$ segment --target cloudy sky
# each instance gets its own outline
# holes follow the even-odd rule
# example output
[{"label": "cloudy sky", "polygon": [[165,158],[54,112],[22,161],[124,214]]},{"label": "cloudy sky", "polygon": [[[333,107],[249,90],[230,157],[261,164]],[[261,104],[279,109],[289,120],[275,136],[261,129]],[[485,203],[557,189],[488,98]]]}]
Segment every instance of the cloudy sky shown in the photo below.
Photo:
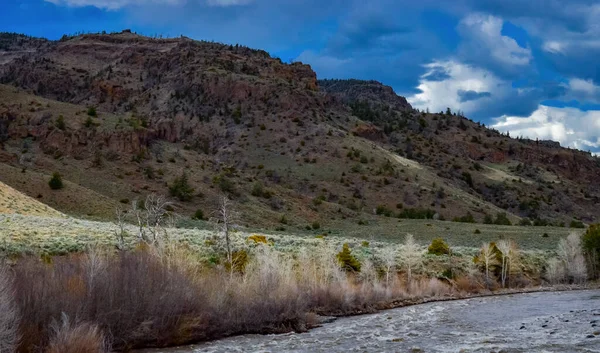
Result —
[{"label": "cloudy sky", "polygon": [[285,61],[301,61],[311,65],[320,78],[346,78],[375,79],[391,86],[417,108],[439,111],[447,107],[464,112],[467,116],[517,136],[556,140],[565,145],[600,153],[600,5],[597,0],[464,0],[444,1],[422,0],[170,0],[1,0],[0,5],[0,31],[18,32],[55,39],[65,33],[106,31],[117,31],[126,28],[148,35],[178,36],[182,34],[194,38],[241,44],[266,50]]}]

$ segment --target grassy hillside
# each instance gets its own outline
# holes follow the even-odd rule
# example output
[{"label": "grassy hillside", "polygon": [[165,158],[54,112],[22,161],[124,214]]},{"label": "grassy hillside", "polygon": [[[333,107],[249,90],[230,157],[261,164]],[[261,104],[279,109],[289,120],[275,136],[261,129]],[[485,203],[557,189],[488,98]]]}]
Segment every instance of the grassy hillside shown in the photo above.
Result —
[{"label": "grassy hillside", "polygon": [[60,217],[64,216],[61,213],[38,201],[21,193],[5,184],[0,181],[0,214],[17,214],[29,216]]}]

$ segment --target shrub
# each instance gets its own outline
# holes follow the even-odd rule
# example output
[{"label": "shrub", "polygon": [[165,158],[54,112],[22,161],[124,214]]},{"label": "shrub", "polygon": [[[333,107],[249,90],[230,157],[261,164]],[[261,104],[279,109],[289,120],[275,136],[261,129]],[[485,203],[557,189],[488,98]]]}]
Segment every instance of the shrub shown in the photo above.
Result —
[{"label": "shrub", "polygon": [[484,217],[483,223],[486,224],[494,224],[494,220],[493,220],[492,216],[491,216],[487,214]]},{"label": "shrub", "polygon": [[570,223],[570,228],[585,228],[585,224],[584,226],[583,222],[576,220],[572,220]]},{"label": "shrub", "polygon": [[462,175],[463,178],[466,183],[471,187],[473,187],[473,182],[471,174],[468,172],[463,172]]},{"label": "shrub", "polygon": [[63,130],[65,130],[66,126],[65,121],[63,115],[59,115],[55,123],[55,125],[58,129]]},{"label": "shrub", "polygon": [[221,191],[234,195],[236,194],[235,185],[227,176],[223,175],[220,175],[213,178],[213,183],[217,185]]},{"label": "shrub", "polygon": [[171,196],[175,197],[181,201],[187,201],[191,200],[193,196],[194,189],[189,185],[188,178],[184,171],[181,176],[175,179],[172,185],[169,186],[169,192]]},{"label": "shrub", "polygon": [[391,217],[393,214],[391,210],[389,209],[384,205],[378,205],[376,208],[376,214],[379,215],[383,215],[387,217]]},{"label": "shrub", "polygon": [[434,215],[436,214],[435,210],[428,209],[410,208],[405,208],[399,212],[398,217],[399,218],[412,219],[433,219]]},{"label": "shrub", "polygon": [[64,186],[63,184],[61,175],[57,172],[54,172],[51,178],[48,183],[50,188],[53,190],[58,190],[63,188]]},{"label": "shrub", "polygon": [[197,220],[204,220],[204,214],[202,210],[201,209],[197,209],[192,217],[192,219]]},{"label": "shrub", "polygon": [[344,243],[341,251],[337,254],[337,258],[342,268],[347,271],[352,271],[359,272],[361,268],[360,262],[353,256],[350,248],[348,243]]},{"label": "shrub", "polygon": [[265,235],[254,234],[248,237],[248,239],[249,241],[253,241],[255,243],[262,243],[266,244],[268,243],[267,239]]},{"label": "shrub", "polygon": [[13,279],[4,265],[0,265],[0,352],[15,352],[18,340],[18,324],[19,318],[13,285]]},{"label": "shrub", "polygon": [[88,323],[71,324],[68,317],[63,314],[62,323],[54,322],[52,326],[54,333],[50,340],[46,353],[102,353],[109,352],[108,346],[102,330],[96,325]]},{"label": "shrub", "polygon": [[453,222],[472,223],[476,223],[474,218],[472,214],[470,212],[466,212],[468,213],[464,216],[460,217],[455,217],[453,220]]},{"label": "shrub", "polygon": [[313,230],[317,230],[321,228],[319,227],[321,227],[319,222],[315,221],[316,222],[313,222],[311,226]]},{"label": "shrub", "polygon": [[500,212],[496,215],[496,219],[494,220],[494,224],[499,225],[512,225],[512,224],[508,218],[506,213],[504,212]]},{"label": "shrub", "polygon": [[479,229],[475,229],[474,234],[481,234],[481,231]]},{"label": "shrub", "polygon": [[282,224],[288,224],[289,221],[288,220],[285,214],[283,215],[282,215],[279,221]]},{"label": "shrub", "polygon": [[583,248],[587,256],[590,263],[593,275],[596,277],[598,273],[598,269],[600,268],[600,224],[592,224],[586,231],[582,238],[582,242]]},{"label": "shrub", "polygon": [[546,226],[548,225],[548,221],[544,219],[538,219],[540,218],[533,220],[533,226],[539,227],[540,226]]},{"label": "shrub", "polygon": [[527,218],[524,218],[520,220],[519,223],[520,226],[530,226],[532,225],[531,221]]},{"label": "shrub", "polygon": [[261,182],[255,182],[251,191],[251,195],[257,197],[262,197],[263,195],[264,190],[263,185]]},{"label": "shrub", "polygon": [[429,254],[438,255],[448,255],[450,252],[450,248],[448,244],[441,238],[438,237],[433,239],[429,247],[428,248],[428,252]]},{"label": "shrub", "polygon": [[[317,312],[325,314],[355,312],[404,295],[404,289],[399,286],[382,287],[378,283],[374,266],[365,264],[360,275],[348,275],[342,270],[340,257],[352,272],[358,270],[361,264],[354,258],[347,244],[340,254],[322,241],[318,246],[308,249],[300,249],[295,256],[277,251],[274,247],[257,244],[250,249],[251,253],[241,250],[234,252],[232,264],[236,271],[225,271],[230,264],[221,262],[222,254],[210,254],[206,260],[199,260],[197,254],[168,245],[158,251],[148,246],[129,252],[93,253],[56,257],[45,263],[34,257],[19,258],[14,265],[15,277],[15,300],[23,318],[18,326],[22,337],[18,352],[45,352],[52,346],[54,351],[68,352],[73,348],[78,352],[86,352],[78,342],[87,342],[86,348],[99,347],[101,333],[97,326],[110,336],[114,351],[130,351],[144,346],[163,347],[220,338],[243,333],[279,333],[305,330],[307,322],[307,312]],[[53,322],[63,323],[63,313],[70,318],[76,318],[75,325],[54,326],[60,330],[50,330]]]},{"label": "shrub", "polygon": [[97,123],[93,120],[91,116],[88,116],[85,121],[84,124],[84,125],[86,128],[90,128],[94,127],[98,125],[98,123]]}]

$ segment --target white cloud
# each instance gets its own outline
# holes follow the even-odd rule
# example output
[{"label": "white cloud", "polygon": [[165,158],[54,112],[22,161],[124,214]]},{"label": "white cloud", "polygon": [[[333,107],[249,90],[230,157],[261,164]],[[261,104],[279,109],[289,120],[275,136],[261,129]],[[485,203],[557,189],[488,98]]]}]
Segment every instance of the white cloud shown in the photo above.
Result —
[{"label": "white cloud", "polygon": [[[174,5],[184,4],[189,0],[44,0],[56,5],[65,6],[76,7],[93,6],[101,9],[112,10],[116,10],[128,6],[155,5],[159,4]],[[205,0],[206,5],[210,6],[221,7],[244,5],[254,1],[252,0]]]},{"label": "white cloud", "polygon": [[[426,65],[427,71],[421,78],[418,88],[421,92],[407,97],[407,99],[415,108],[424,109],[428,109],[433,112],[443,111],[448,107],[455,111],[459,109],[468,114],[478,110],[497,95],[503,96],[502,92],[507,88],[508,83],[498,78],[489,71],[453,61],[439,61]],[[471,101],[461,102],[461,98],[459,94],[462,91],[471,91],[479,93],[491,92],[491,97],[484,97]],[[438,80],[431,76],[440,73],[444,73],[448,76],[443,80]]]},{"label": "white cloud", "polygon": [[505,116],[496,119],[496,123],[492,127],[504,132],[509,131],[512,137],[521,136],[534,139],[536,138],[540,139],[558,141],[563,146],[567,146],[583,150],[590,150],[598,152],[600,149],[600,111],[584,111],[574,108],[559,108],[540,105],[537,110],[527,117]]},{"label": "white cloud", "polygon": [[569,80],[569,87],[572,91],[582,93],[590,96],[594,96],[600,93],[600,87],[594,84],[592,80],[585,80],[577,78],[572,78],[574,79]]},{"label": "white cloud", "polygon": [[222,7],[235,6],[244,5],[248,4],[252,2],[252,0],[208,0],[206,1],[209,6],[217,6]]},{"label": "white cloud", "polygon": [[564,54],[566,50],[566,43],[558,41],[551,40],[543,43],[543,49],[548,52],[556,54]]},{"label": "white cloud", "polygon": [[135,5],[160,4],[176,5],[185,2],[185,0],[44,0],[47,2],[62,6],[78,7],[91,6],[96,7],[101,9],[112,10],[116,10],[126,6]]},{"label": "white cloud", "polygon": [[463,46],[462,50],[465,55],[471,55],[474,53],[487,57],[501,64],[511,66],[519,66],[528,65],[532,59],[531,48],[521,48],[514,39],[501,34],[504,22],[501,18],[490,15],[476,14],[471,14],[462,19],[458,27],[462,35],[468,41]]}]

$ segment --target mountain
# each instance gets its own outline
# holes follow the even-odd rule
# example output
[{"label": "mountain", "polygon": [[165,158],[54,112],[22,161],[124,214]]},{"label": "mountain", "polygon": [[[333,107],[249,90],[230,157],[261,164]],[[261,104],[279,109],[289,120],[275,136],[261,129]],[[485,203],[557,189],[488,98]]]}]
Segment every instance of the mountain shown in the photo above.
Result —
[{"label": "mountain", "polygon": [[[185,38],[158,39],[127,32],[66,36],[57,42],[11,34],[0,34],[0,180],[64,213],[110,220],[117,205],[123,205],[152,192],[178,196],[175,212],[187,218],[200,209],[208,217],[219,194],[229,193],[243,217],[243,223],[251,226],[301,228],[313,223],[354,225],[388,216],[457,218],[472,215],[477,222],[506,211],[513,224],[527,217],[540,223],[569,223],[574,217],[588,223],[598,219],[600,160],[586,152],[563,148],[554,142],[514,139],[451,112],[427,113],[415,110],[391,88],[375,81],[345,80],[319,80],[310,66],[299,63],[285,64],[264,51]],[[60,191],[50,190],[47,183],[53,172],[60,172],[67,186]],[[179,187],[186,182],[195,190],[190,193]]]}]

